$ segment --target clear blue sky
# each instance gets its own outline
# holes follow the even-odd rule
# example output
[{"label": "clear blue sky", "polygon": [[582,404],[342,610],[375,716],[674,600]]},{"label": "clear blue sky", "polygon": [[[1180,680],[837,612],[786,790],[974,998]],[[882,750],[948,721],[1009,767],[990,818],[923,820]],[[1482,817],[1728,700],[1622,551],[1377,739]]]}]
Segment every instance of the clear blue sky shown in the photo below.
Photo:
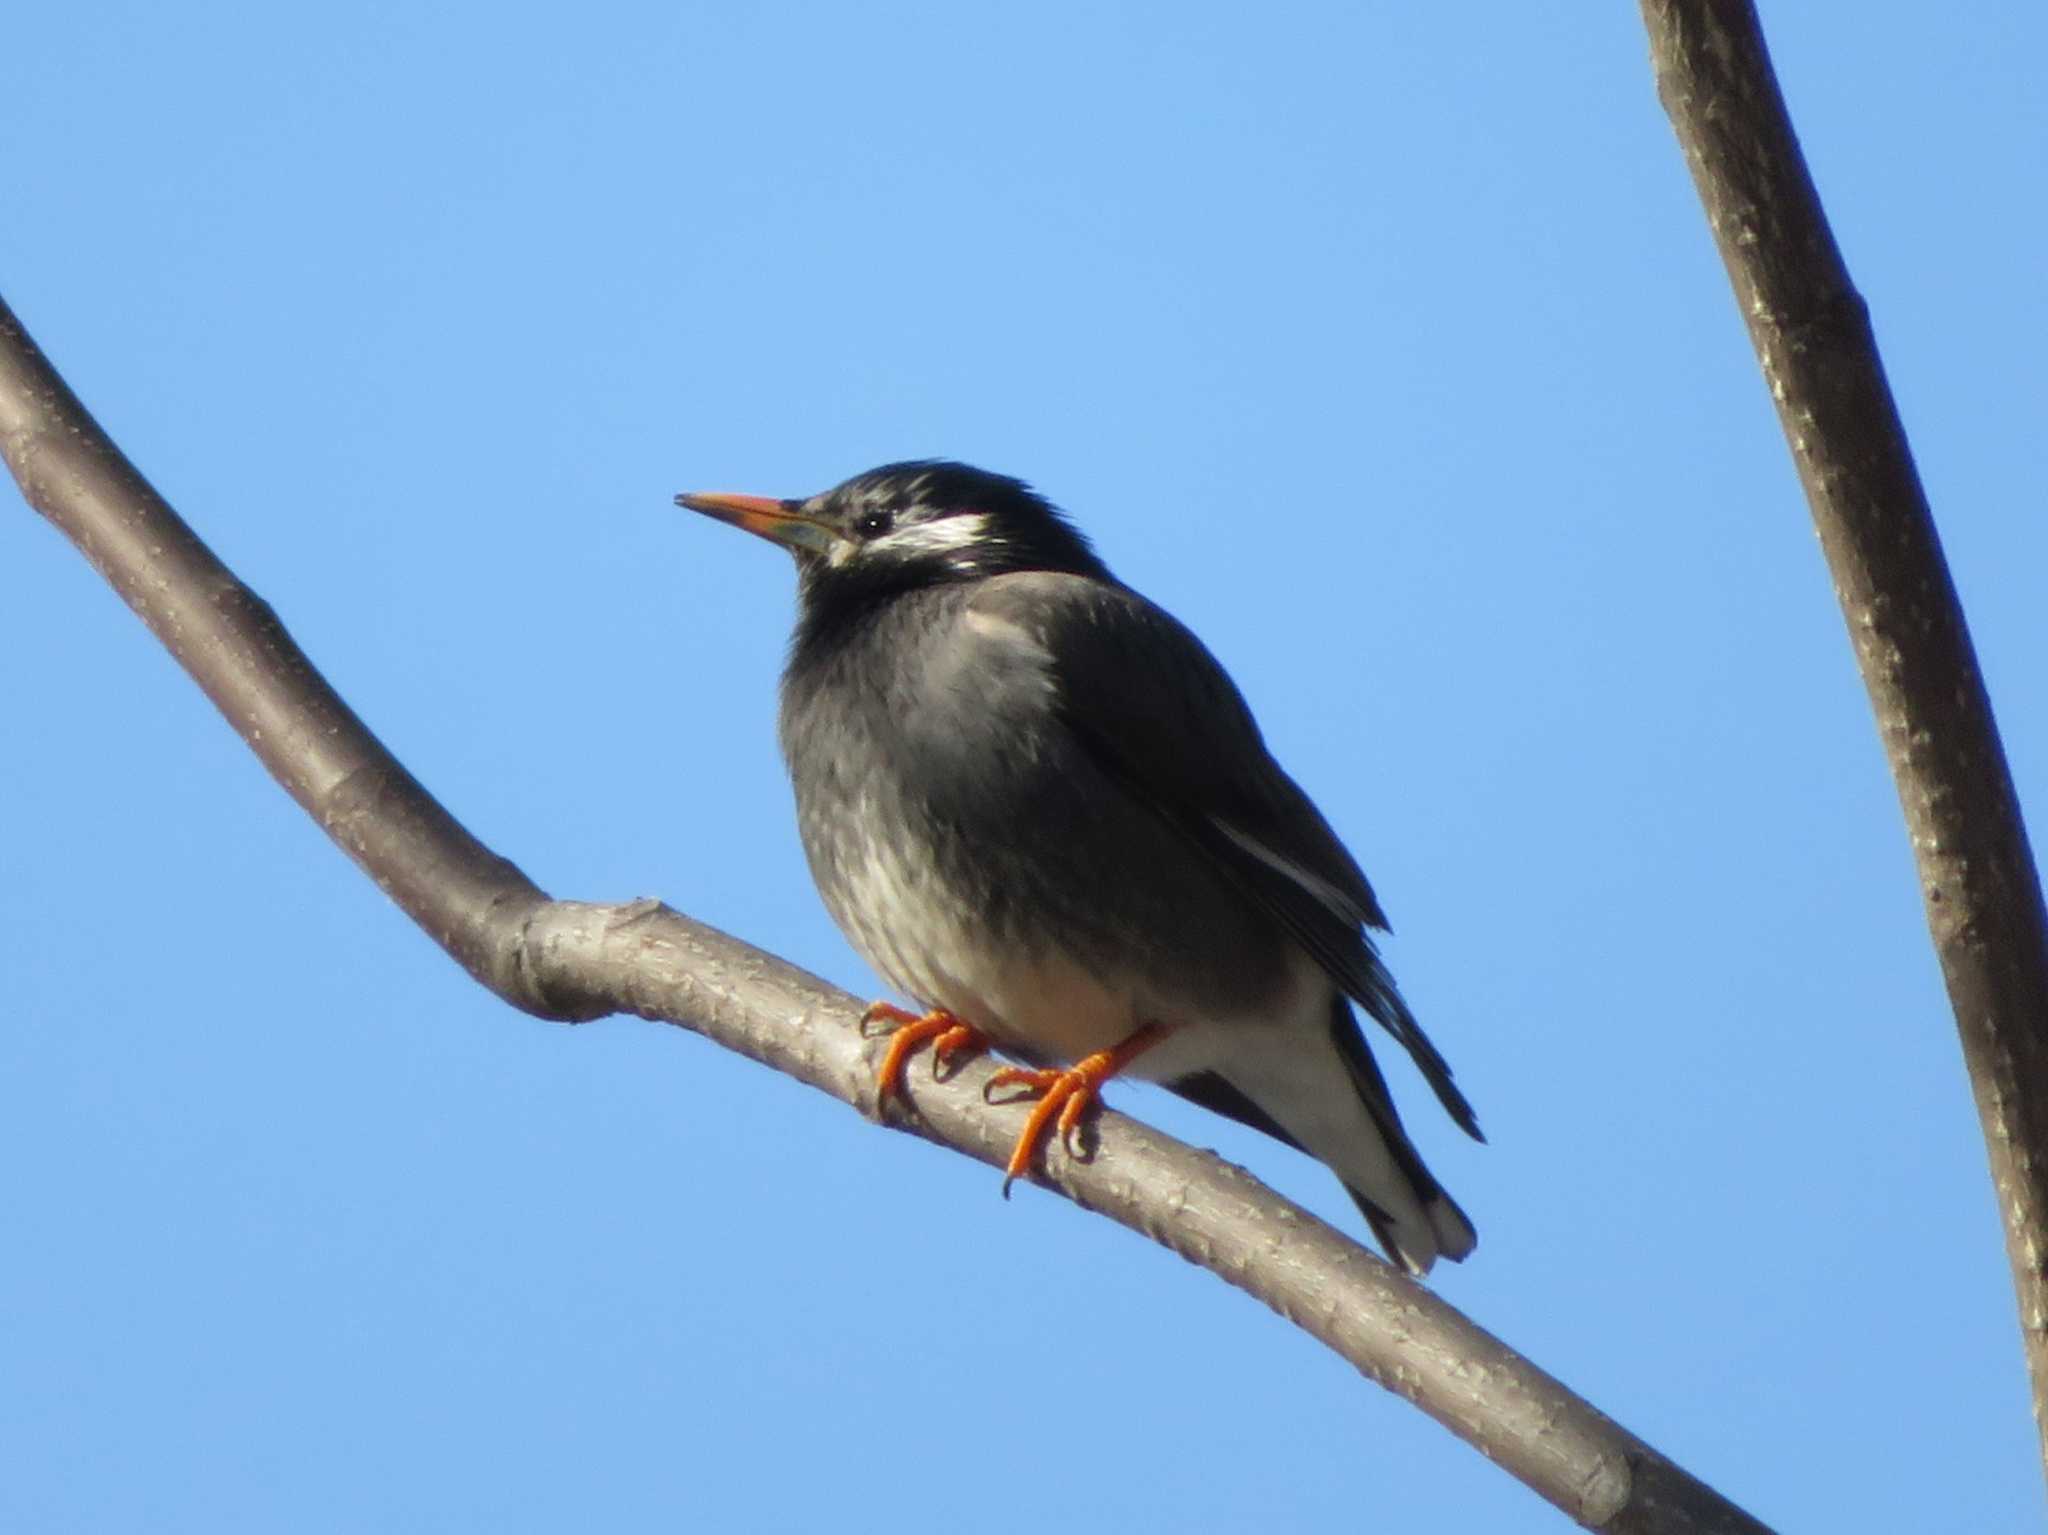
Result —
[{"label": "clear blue sky", "polygon": [[[2033,1528],[2043,1499],[1993,1195],[1889,780],[1785,450],[1651,79],[1633,7],[1284,7],[632,6],[28,7],[0,53],[0,287],[107,426],[457,815],[560,896],[659,896],[864,993],[875,984],[830,928],[805,878],[771,728],[792,581],[779,554],[673,510],[677,489],[806,493],[884,459],[945,453],[1032,478],[1234,668],[1279,752],[1363,858],[1398,925],[1389,958],[1480,1110],[1493,1144],[1468,1146],[1401,1075],[1419,1136],[1483,1234],[1441,1291],[1667,1452],[1786,1530]],[[1564,1521],[1462,1445],[1215,1280],[1037,1190],[1001,1202],[996,1178],[670,1028],[541,1025],[481,994],[322,839],[76,555],[19,505],[0,507],[4,1018],[0,1028],[0,1527],[28,1531],[1046,1528],[1551,1531]],[[2048,12],[2003,0],[1957,9],[1769,3],[1765,20],[1821,187],[1874,315],[2036,826],[2048,823],[2043,98]],[[1232,1156],[1349,1228],[1357,1219],[1325,1171],[1145,1089],[1115,1101]]]}]

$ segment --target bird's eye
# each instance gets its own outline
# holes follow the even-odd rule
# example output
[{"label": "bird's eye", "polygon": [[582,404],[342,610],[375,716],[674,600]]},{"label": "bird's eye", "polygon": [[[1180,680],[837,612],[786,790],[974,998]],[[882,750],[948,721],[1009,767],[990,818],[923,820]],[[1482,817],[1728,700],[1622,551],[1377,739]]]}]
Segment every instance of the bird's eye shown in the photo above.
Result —
[{"label": "bird's eye", "polygon": [[877,538],[887,533],[893,525],[893,516],[885,511],[873,511],[863,515],[855,522],[855,531],[865,538]]}]

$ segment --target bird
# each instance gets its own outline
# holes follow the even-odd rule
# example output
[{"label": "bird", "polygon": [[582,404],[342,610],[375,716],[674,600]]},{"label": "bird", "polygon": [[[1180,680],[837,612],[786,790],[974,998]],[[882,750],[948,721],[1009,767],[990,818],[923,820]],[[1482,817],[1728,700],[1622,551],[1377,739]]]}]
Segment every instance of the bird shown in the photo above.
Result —
[{"label": "bird", "polygon": [[1243,696],[1221,664],[1187,627],[1112,574],[1078,526],[1024,481],[945,459],[885,464],[808,498],[686,492],[675,503],[783,546],[796,563],[799,607],[780,690],[779,739],[793,786],[801,842],[823,903],[859,954],[920,1010],[877,1001],[862,1022],[894,1026],[877,1078],[880,1097],[901,1096],[908,1055],[929,1043],[935,1072],[990,1046],[1013,1059],[986,1084],[1037,1100],[1007,1166],[1004,1193],[1055,1132],[1069,1146],[1103,1083],[1120,1074],[1152,1082],[1298,1149],[1334,1169],[1382,1248],[1413,1276],[1474,1251],[1475,1226],[1429,1170],[1408,1134],[1357,1018],[1360,1008],[1401,1045],[1456,1125],[1483,1142],[1475,1113],[1398,990],[1372,939],[1388,922],[1366,875],[1308,796],[1274,759]]}]

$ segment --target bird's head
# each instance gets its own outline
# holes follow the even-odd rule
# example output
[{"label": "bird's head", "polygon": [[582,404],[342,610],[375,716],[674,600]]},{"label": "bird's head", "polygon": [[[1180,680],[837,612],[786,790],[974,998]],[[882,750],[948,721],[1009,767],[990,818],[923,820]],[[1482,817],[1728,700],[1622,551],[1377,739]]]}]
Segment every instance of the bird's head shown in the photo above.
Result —
[{"label": "bird's head", "polygon": [[895,463],[864,473],[809,499],[786,500],[722,493],[688,493],[676,497],[677,504],[741,528],[788,548],[796,559],[807,601],[874,596],[1022,570],[1047,570],[1108,577],[1086,539],[1066,518],[1022,481],[946,460]]}]

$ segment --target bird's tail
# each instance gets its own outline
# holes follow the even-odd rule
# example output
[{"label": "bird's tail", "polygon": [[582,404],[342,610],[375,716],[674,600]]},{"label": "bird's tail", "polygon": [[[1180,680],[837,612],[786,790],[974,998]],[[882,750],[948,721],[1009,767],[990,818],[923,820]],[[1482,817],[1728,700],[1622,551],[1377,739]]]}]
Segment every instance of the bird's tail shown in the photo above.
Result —
[{"label": "bird's tail", "polygon": [[1169,1081],[1174,1092],[1308,1153],[1336,1171],[1383,1249],[1412,1274],[1426,1275],[1439,1257],[1460,1261],[1474,1251],[1477,1236],[1471,1222],[1429,1171],[1407,1135],[1346,997],[1333,995],[1326,1026],[1304,1020],[1304,1039],[1291,1048],[1275,1048],[1265,1039],[1215,1069]]},{"label": "bird's tail", "polygon": [[1336,1170],[1383,1248],[1413,1274],[1426,1275],[1438,1257],[1460,1262],[1476,1248],[1477,1232],[1463,1210],[1435,1179],[1405,1131],[1384,1080],[1347,1001],[1340,997],[1332,1007],[1331,1037],[1369,1122],[1374,1143],[1342,1156],[1310,1144],[1307,1149]]}]

